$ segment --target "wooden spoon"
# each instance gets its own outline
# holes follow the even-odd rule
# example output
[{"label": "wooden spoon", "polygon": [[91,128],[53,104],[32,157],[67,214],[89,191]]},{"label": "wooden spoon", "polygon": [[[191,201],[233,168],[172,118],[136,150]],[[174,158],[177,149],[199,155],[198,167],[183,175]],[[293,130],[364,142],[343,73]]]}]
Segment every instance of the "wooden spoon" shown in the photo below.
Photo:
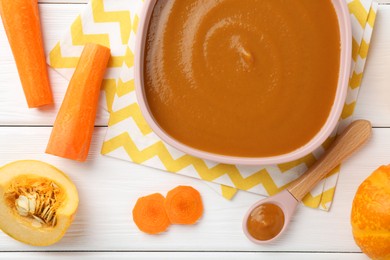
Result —
[{"label": "wooden spoon", "polygon": [[[285,231],[298,204],[304,197],[308,193],[317,185],[317,183],[342,162],[355,152],[359,150],[367,141],[371,135],[371,122],[364,120],[357,120],[350,124],[320,159],[307,171],[300,177],[289,185],[286,190],[283,191],[276,195],[260,201],[256,203],[249,209],[244,218],[243,225],[244,232],[249,239],[254,242],[260,244],[268,243],[275,240],[277,238]],[[273,204],[277,206],[283,211],[284,217],[284,223],[279,233],[277,233],[274,237],[267,240],[259,240],[254,238],[248,230],[248,219],[253,216],[254,210],[265,204]]]}]

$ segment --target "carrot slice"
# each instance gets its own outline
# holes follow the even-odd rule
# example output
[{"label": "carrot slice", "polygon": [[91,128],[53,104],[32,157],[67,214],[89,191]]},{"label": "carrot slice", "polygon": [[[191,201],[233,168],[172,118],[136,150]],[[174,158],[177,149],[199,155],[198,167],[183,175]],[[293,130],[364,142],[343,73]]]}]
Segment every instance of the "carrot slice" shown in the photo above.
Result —
[{"label": "carrot slice", "polygon": [[195,189],[189,186],[179,186],[168,192],[164,205],[169,219],[172,224],[193,224],[197,222],[203,213],[203,205],[201,197],[199,192]]},{"label": "carrot slice", "polygon": [[138,199],[133,209],[133,219],[138,228],[142,231],[149,234],[157,234],[166,231],[171,224],[169,220],[165,211],[164,204],[165,198],[161,194],[155,193]]},{"label": "carrot slice", "polygon": [[37,0],[0,0],[0,13],[3,23],[13,54],[28,105],[30,108],[34,108],[53,103],[53,99],[49,80],[45,58],[38,6]]},{"label": "carrot slice", "polygon": [[56,119],[46,151],[47,153],[66,158],[79,161],[85,161],[87,157],[93,132],[100,90],[103,78],[110,56],[110,49],[100,45],[90,43],[85,45],[83,52],[73,76],[70,82],[63,102]]}]

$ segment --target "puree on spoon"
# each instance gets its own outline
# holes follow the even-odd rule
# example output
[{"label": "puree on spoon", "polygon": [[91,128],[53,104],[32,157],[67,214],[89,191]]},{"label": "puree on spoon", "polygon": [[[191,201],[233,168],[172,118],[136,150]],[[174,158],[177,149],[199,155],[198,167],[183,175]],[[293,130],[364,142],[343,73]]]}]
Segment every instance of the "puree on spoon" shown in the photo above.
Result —
[{"label": "puree on spoon", "polygon": [[247,228],[250,235],[254,238],[258,240],[265,241],[270,240],[276,237],[282,230],[285,224],[285,217],[282,209],[278,206],[274,204],[270,203],[266,203],[260,205],[253,210],[250,214],[247,221]]},{"label": "puree on spoon", "polygon": [[148,30],[145,53],[144,74],[144,86],[148,105],[153,116],[161,128],[172,137],[184,144],[208,152],[232,156],[249,157],[263,157],[284,154],[297,149],[309,142],[320,130],[325,123],[333,105],[337,87],[340,63],[340,33],[336,13],[330,0],[315,1],[307,0],[158,0],[154,9]]}]

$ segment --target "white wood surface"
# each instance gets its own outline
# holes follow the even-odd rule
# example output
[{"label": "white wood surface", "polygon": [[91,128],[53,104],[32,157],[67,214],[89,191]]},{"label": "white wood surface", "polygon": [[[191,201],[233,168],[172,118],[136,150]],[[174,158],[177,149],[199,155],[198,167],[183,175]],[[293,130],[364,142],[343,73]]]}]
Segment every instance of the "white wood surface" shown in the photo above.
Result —
[{"label": "white wood surface", "polygon": [[[53,259],[60,260],[70,260],[81,259],[85,260],[126,259],[165,259],[170,260],[181,259],[190,259],[194,260],[203,259],[214,259],[223,257],[224,260],[237,260],[239,259],[254,260],[269,258],[267,259],[278,259],[317,260],[363,260],[367,258],[361,254],[355,253],[342,254],[340,253],[261,253],[263,254],[248,252],[243,253],[231,252],[227,253],[209,252],[168,252],[170,253],[153,252],[146,254],[143,252],[120,252],[98,253],[94,252],[82,253],[71,253],[58,252],[54,253],[29,253],[28,260],[49,260]],[[11,260],[20,259],[27,256],[25,253],[0,253],[0,257]]]},{"label": "white wood surface", "polygon": [[[379,11],[365,76],[356,112],[356,118],[363,118],[371,120],[375,127],[373,137],[365,149],[352,158],[343,166],[333,206],[329,213],[300,206],[287,233],[279,240],[273,244],[265,246],[254,245],[245,238],[241,230],[241,220],[245,211],[260,197],[253,194],[241,192],[231,201],[225,200],[200,181],[152,169],[106,157],[100,155],[100,148],[106,131],[107,113],[100,111],[98,116],[96,129],[90,155],[87,162],[83,164],[43,154],[55,116],[57,108],[53,107],[45,110],[27,110],[14,62],[2,26],[0,26],[0,165],[16,160],[25,159],[37,159],[52,163],[70,175],[78,187],[80,195],[80,207],[74,222],[63,240],[53,246],[45,248],[34,248],[17,242],[0,232],[0,259],[24,259],[28,254],[29,259],[75,259],[79,258],[94,259],[122,258],[131,259],[161,258],[166,259],[197,259],[201,258],[252,259],[366,259],[352,239],[349,217],[352,199],[359,184],[379,165],[390,163],[389,155],[390,151],[390,5],[381,5]],[[132,220],[131,211],[137,197],[157,191],[164,193],[177,185],[192,185],[201,192],[205,205],[205,213],[203,219],[195,226],[172,226],[169,232],[156,236],[148,236],[138,231]],[[41,10],[46,48],[49,49],[61,36],[71,22],[82,9],[86,1],[41,0]],[[50,75],[57,105],[60,103],[68,83],[54,72],[50,70]]]}]

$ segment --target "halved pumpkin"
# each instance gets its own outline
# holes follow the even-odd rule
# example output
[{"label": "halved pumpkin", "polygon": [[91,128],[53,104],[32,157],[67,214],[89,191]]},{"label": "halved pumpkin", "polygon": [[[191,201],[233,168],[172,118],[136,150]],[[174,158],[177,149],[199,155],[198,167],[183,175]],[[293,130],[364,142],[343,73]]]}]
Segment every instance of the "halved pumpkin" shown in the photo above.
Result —
[{"label": "halved pumpkin", "polygon": [[58,242],[63,236],[72,222],[78,206],[79,201],[77,189],[70,179],[62,172],[56,168],[46,163],[38,161],[27,160],[25,161],[17,161],[6,165],[0,168],[0,229],[7,234],[17,240],[24,243],[36,246],[47,246]]}]

